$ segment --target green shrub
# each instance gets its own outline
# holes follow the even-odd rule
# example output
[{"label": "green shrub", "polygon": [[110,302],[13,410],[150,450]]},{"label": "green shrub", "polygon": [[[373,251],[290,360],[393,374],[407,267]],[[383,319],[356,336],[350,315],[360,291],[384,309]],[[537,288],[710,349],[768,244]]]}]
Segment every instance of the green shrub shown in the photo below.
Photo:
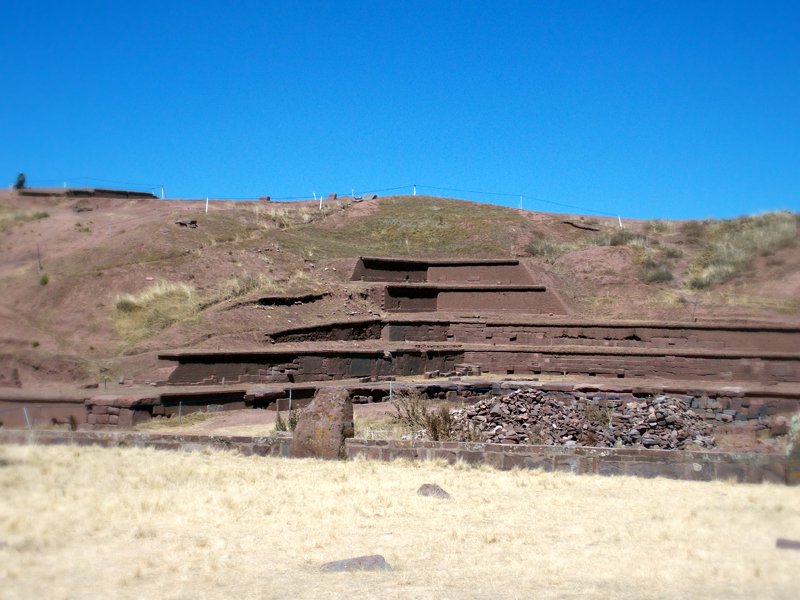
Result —
[{"label": "green shrub", "polygon": [[45,286],[48,284],[49,280],[49,278],[47,274],[43,274],[40,279],[39,282],[41,286]]}]

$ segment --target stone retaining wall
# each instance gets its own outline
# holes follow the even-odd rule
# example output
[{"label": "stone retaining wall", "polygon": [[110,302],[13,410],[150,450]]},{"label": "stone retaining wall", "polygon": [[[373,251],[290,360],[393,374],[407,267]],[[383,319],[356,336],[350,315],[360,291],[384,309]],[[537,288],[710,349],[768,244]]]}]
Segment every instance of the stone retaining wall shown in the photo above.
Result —
[{"label": "stone retaining wall", "polygon": [[332,350],[307,346],[294,352],[212,352],[162,353],[159,358],[179,361],[167,382],[172,385],[199,385],[271,383],[297,383],[367,377],[412,376],[432,371],[450,372],[455,365],[464,363],[479,366],[483,372],[506,375],[533,375],[542,374],[596,376],[619,378],[656,378],[686,380],[774,382],[800,382],[800,353],[759,352],[742,350],[713,350],[600,347],[571,346],[573,347],[466,345],[457,347],[407,348],[395,345],[386,349]]},{"label": "stone retaining wall", "polygon": [[[398,459],[429,461],[440,459],[452,464],[459,461],[475,464],[486,464],[502,470],[517,468],[569,472],[577,474],[626,475],[648,478],[661,477],[686,480],[703,481],[734,479],[746,483],[787,483],[786,457],[782,454],[754,454],[711,452],[683,452],[659,450],[507,445],[475,443],[348,439],[345,444],[348,459],[359,457],[374,460],[390,461]],[[201,451],[206,448],[237,451],[245,455],[288,457],[291,441],[290,435],[254,437],[240,436],[211,436],[143,433],[36,431],[0,430],[0,444],[35,444],[151,448],[164,450]]]},{"label": "stone retaining wall", "polygon": [[240,436],[215,436],[128,432],[97,431],[85,432],[0,430],[0,444],[33,445],[31,444],[151,448],[163,450],[200,451],[206,449],[238,451],[244,455],[273,456],[281,456],[288,457],[291,440],[291,436],[262,436],[258,437]]},{"label": "stone retaining wall", "polygon": [[787,483],[786,459],[783,454],[755,454],[712,452],[693,452],[616,448],[536,446],[451,442],[434,442],[350,439],[346,444],[348,458],[363,457],[367,459],[389,461],[400,459],[427,461],[444,460],[451,464],[461,461],[473,464],[487,464],[499,469],[509,470],[514,468],[569,472],[578,474],[627,475],[647,478],[662,477],[673,479],[704,481],[733,479],[746,483]]}]

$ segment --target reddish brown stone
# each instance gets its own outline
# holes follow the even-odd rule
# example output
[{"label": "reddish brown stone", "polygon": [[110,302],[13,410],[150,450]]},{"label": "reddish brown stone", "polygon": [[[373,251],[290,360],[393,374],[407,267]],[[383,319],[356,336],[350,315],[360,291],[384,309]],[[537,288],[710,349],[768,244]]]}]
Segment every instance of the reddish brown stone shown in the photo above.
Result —
[{"label": "reddish brown stone", "polygon": [[800,485],[800,433],[795,434],[795,435],[790,448],[787,453],[785,465],[785,479],[787,484],[792,485]]},{"label": "reddish brown stone", "polygon": [[289,456],[296,458],[306,458],[341,459],[345,458],[345,439],[354,437],[353,408],[351,398],[344,388],[322,388],[317,391],[312,402],[302,413],[294,433]]}]

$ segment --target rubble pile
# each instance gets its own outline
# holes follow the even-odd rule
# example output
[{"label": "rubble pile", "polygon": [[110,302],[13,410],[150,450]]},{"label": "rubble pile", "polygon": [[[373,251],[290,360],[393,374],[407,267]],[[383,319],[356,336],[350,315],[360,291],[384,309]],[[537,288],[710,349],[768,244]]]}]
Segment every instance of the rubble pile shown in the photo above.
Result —
[{"label": "rubble pile", "polygon": [[466,441],[479,439],[488,443],[610,447],[642,447],[656,449],[708,448],[714,445],[713,426],[693,411],[687,401],[665,395],[631,401],[622,400],[577,398],[570,394],[555,394],[532,389],[521,389],[504,396],[488,397],[471,406],[453,411],[453,439]]}]

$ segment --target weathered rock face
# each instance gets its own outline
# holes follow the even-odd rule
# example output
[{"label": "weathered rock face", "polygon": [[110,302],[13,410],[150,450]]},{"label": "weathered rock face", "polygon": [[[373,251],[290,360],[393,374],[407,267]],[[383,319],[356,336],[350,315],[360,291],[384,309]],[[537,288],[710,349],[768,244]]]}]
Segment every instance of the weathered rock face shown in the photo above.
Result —
[{"label": "weathered rock face", "polygon": [[354,437],[353,408],[351,399],[347,391],[341,388],[322,388],[317,391],[312,402],[302,413],[295,429],[289,455],[294,458],[320,458],[332,460],[345,458],[345,439]]}]

